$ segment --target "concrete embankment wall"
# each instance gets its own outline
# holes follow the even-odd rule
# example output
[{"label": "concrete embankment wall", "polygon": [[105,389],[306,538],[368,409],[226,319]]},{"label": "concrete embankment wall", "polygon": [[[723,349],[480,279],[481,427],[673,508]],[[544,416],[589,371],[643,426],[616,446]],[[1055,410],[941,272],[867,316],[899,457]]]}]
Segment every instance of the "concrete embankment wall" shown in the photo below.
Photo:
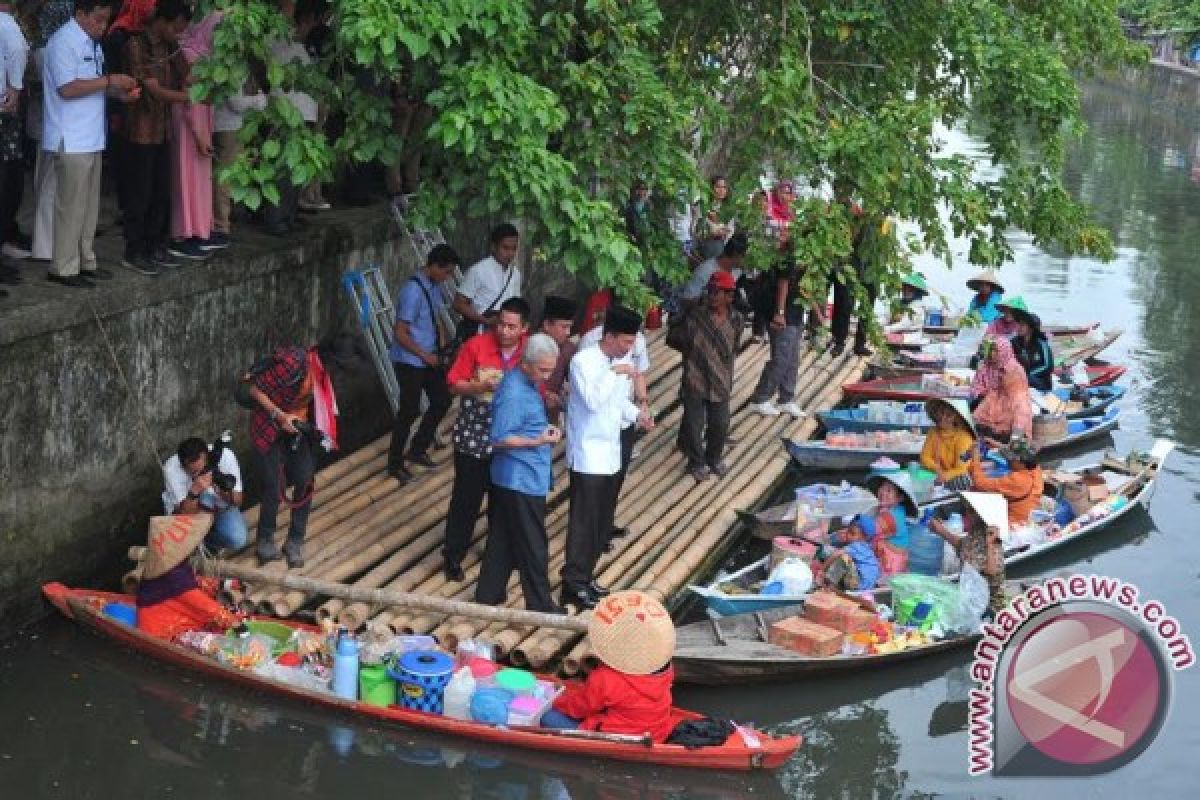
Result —
[{"label": "concrete embankment wall", "polygon": [[[310,343],[331,332],[357,328],[340,276],[346,269],[372,263],[382,266],[391,288],[413,268],[414,252],[381,207],[325,215],[320,226],[288,241],[247,234],[222,258],[148,279],[123,271],[110,283],[90,292],[34,289],[0,309],[0,636],[46,613],[37,591],[45,580],[110,586],[123,568],[125,548],[144,541],[147,517],[160,511],[161,474],[153,450],[165,459],[187,435],[210,437],[231,428],[251,493],[255,488],[247,432],[249,415],[233,403],[231,391],[236,376],[260,355],[281,344]],[[391,414],[370,364],[357,377],[336,376],[345,453],[387,431]],[[460,251],[465,260],[481,256],[486,239],[474,229]],[[113,235],[100,240],[98,250],[112,261],[121,240]],[[531,274],[527,282],[535,291],[548,276]],[[41,278],[30,268],[27,283]]]}]

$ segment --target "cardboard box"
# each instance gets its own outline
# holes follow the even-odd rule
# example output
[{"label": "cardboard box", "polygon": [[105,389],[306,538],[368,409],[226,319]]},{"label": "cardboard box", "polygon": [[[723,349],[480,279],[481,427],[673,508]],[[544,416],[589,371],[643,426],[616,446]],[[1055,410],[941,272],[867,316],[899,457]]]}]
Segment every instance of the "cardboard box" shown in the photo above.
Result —
[{"label": "cardboard box", "polygon": [[1090,502],[1094,504],[1101,502],[1107,499],[1109,495],[1109,489],[1105,483],[1087,485],[1087,495]]},{"label": "cardboard box", "polygon": [[833,656],[841,653],[845,637],[843,633],[800,617],[793,617],[771,624],[768,634],[768,641],[772,645],[791,650],[806,656],[817,657]]},{"label": "cardboard box", "polygon": [[809,620],[820,625],[831,628],[845,634],[870,631],[872,625],[877,619],[875,615],[863,609],[856,602],[828,592],[815,592],[806,599],[804,616]]}]

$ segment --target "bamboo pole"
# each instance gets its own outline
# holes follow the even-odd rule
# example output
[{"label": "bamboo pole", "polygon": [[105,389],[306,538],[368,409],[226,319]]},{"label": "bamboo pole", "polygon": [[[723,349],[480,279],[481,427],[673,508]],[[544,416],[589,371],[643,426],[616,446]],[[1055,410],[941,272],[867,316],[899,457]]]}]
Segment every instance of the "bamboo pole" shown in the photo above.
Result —
[{"label": "bamboo pole", "polygon": [[218,560],[210,560],[200,567],[205,573],[215,577],[232,577],[247,581],[252,580],[274,582],[305,594],[321,594],[363,601],[371,604],[400,606],[438,611],[442,613],[475,616],[489,620],[541,626],[578,632],[587,632],[587,621],[586,617],[549,614],[458,602],[416,594],[376,589],[368,589],[312,579],[292,574],[273,574],[257,569]]}]

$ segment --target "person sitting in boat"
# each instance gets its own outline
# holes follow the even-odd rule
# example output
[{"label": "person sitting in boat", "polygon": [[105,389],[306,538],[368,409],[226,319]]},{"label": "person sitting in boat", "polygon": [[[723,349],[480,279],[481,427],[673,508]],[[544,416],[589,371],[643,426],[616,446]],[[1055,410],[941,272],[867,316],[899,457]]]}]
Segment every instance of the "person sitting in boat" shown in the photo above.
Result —
[{"label": "person sitting in boat", "polygon": [[949,530],[943,520],[934,516],[929,523],[929,529],[941,537],[954,548],[963,564],[969,564],[986,579],[989,589],[989,611],[994,615],[1004,608],[1008,601],[1004,591],[1005,571],[1003,552],[1003,541],[1007,536],[1009,530],[1005,501],[1000,495],[973,491],[960,493],[963,500],[963,534],[959,535]]},{"label": "person sitting in boat", "polygon": [[928,432],[919,459],[921,466],[937,474],[937,482],[949,489],[960,491],[972,488],[968,468],[976,453],[976,428],[968,405],[965,400],[958,398],[933,398],[925,403],[926,412],[936,425]]},{"label": "person sitting in boat", "polygon": [[659,601],[641,591],[619,591],[608,595],[597,604],[588,623],[588,640],[600,664],[582,683],[570,683],[541,719],[542,727],[561,729],[577,729],[639,735],[648,732],[656,743],[664,743],[671,733],[675,723],[672,717],[672,688],[674,673],[671,660],[675,645],[675,629],[669,614]]},{"label": "person sitting in boat", "polygon": [[1024,370],[1014,356],[1011,341],[1002,337],[985,337],[980,346],[980,364],[974,376],[971,388],[971,407],[978,436],[1000,447],[1016,435],[1026,435],[1032,432],[1032,403],[1029,396],[1029,386]]},{"label": "person sitting in boat", "polygon": [[1017,312],[1022,311],[1027,311],[1026,303],[1021,296],[1016,296],[1011,300],[998,302],[995,306],[1000,315],[986,326],[986,335],[1010,338],[1017,333]]},{"label": "person sitting in boat", "polygon": [[186,631],[208,630],[221,633],[241,622],[240,617],[220,604],[215,598],[217,585],[214,579],[197,576],[188,558],[200,546],[213,524],[212,514],[183,514],[173,516],[151,518],[142,578],[136,593],[137,627],[149,635],[169,640]]},{"label": "person sitting in boat", "polygon": [[1048,339],[1042,330],[1040,317],[1026,309],[1022,301],[1019,308],[1015,303],[1021,298],[1014,298],[1012,312],[1016,321],[1016,331],[1011,341],[1015,357],[1025,371],[1028,384],[1031,388],[1045,392],[1052,390],[1054,371],[1054,356]]},{"label": "person sitting in boat", "polygon": [[1001,315],[997,305],[1003,299],[1004,288],[995,272],[991,270],[985,270],[967,281],[966,285],[976,293],[968,306],[967,313],[977,316],[982,323],[991,323]]},{"label": "person sitting in boat", "polygon": [[[860,514],[846,520],[846,527],[841,533],[832,535],[831,540],[836,549],[828,556],[817,559],[824,585],[845,591],[868,590],[875,588],[878,583],[881,572],[880,562],[869,541],[875,539],[879,532],[876,517],[870,514]],[[894,525],[889,514],[885,523]]]},{"label": "person sitting in boat", "polygon": [[893,312],[888,322],[889,327],[897,327],[912,325],[920,325],[924,322],[923,312],[919,305],[929,293],[925,277],[919,272],[914,271],[903,276],[901,280],[901,293],[899,299],[899,306]]},{"label": "person sitting in boat", "polygon": [[978,459],[972,461],[969,469],[973,488],[985,492],[994,492],[1003,496],[1007,503],[1009,524],[1012,528],[1029,524],[1032,511],[1039,506],[1044,486],[1043,470],[1038,463],[1036,451],[1023,436],[1014,439],[1001,451],[1008,462],[1010,470],[1007,474],[996,477],[989,475]]},{"label": "person sitting in boat", "polygon": [[866,486],[876,495],[879,505],[877,515],[875,543],[886,539],[894,546],[907,550],[909,546],[909,535],[908,516],[915,518],[920,514],[911,479],[905,471],[885,473],[872,473],[866,480]]}]

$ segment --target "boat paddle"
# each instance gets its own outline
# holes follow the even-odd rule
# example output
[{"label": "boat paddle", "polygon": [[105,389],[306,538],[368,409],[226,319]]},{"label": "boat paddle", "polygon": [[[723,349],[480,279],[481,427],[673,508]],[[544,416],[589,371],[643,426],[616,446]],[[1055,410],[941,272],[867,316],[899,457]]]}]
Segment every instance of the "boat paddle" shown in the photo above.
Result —
[{"label": "boat paddle", "polygon": [[652,747],[654,743],[650,733],[634,734],[608,733],[601,731],[570,729],[545,728],[537,726],[515,725],[506,727],[510,730],[527,733],[583,740]]}]

